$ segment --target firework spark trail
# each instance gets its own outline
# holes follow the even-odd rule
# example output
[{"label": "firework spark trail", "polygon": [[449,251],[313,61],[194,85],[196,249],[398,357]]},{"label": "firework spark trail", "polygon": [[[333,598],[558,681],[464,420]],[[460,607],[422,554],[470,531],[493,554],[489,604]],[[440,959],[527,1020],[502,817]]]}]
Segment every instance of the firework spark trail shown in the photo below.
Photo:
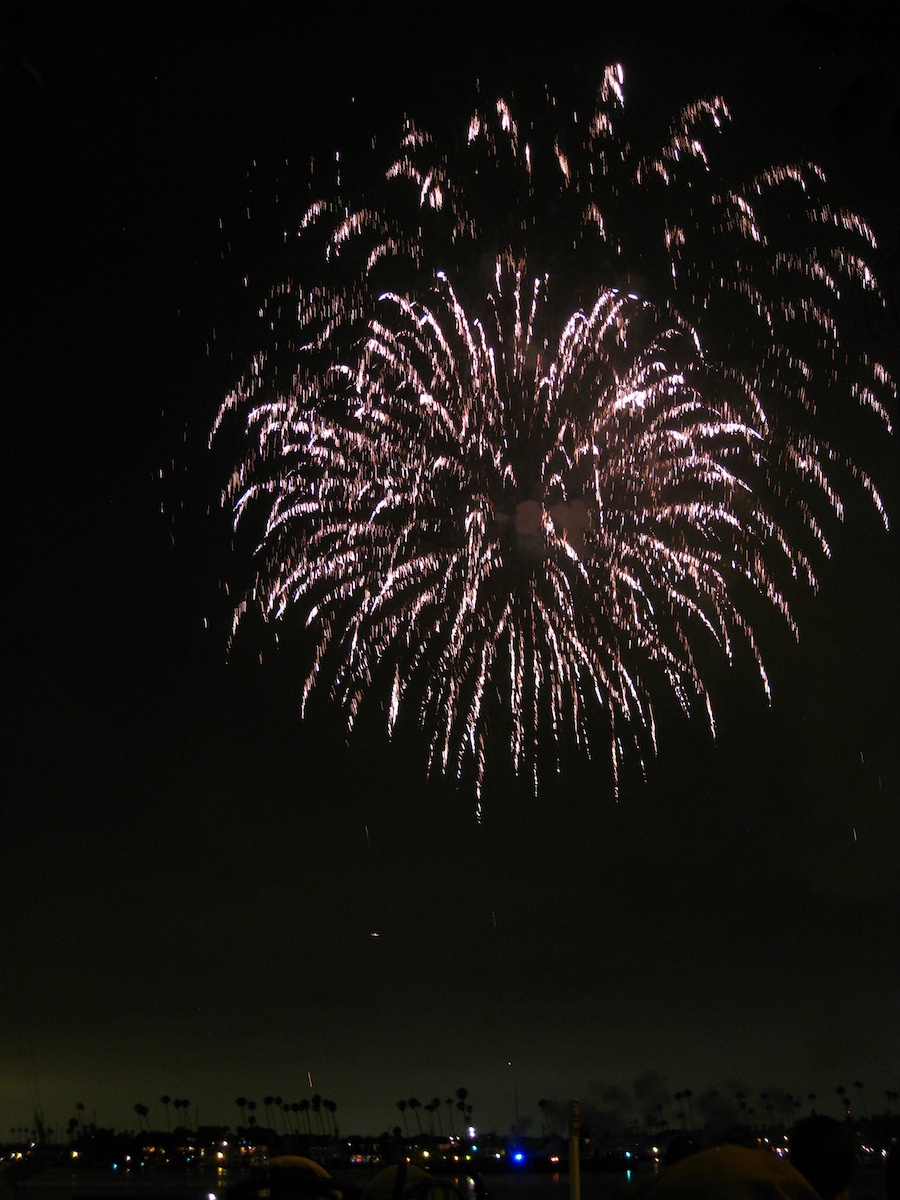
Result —
[{"label": "firework spark trail", "polygon": [[502,99],[472,116],[462,141],[442,151],[429,134],[408,122],[397,151],[357,197],[326,181],[298,225],[301,243],[318,249],[315,278],[274,288],[263,314],[290,347],[290,378],[263,352],[222,408],[215,428],[235,409],[243,423],[246,451],[224,493],[236,525],[250,512],[263,516],[256,585],[237,609],[236,622],[254,601],[268,620],[303,613],[318,647],[303,690],[303,706],[322,685],[341,704],[352,729],[368,701],[381,706],[389,732],[406,709],[415,712],[429,742],[429,768],[474,777],[479,806],[489,746],[505,741],[515,771],[532,773],[574,742],[589,756],[599,736],[608,738],[616,782],[626,743],[642,756],[656,748],[655,694],[669,690],[687,714],[699,705],[715,727],[701,665],[713,646],[730,661],[738,643],[749,648],[767,694],[770,687],[753,625],[773,609],[796,635],[788,593],[795,580],[817,586],[813,555],[829,555],[827,526],[844,511],[836,480],[855,476],[887,523],[874,483],[827,440],[834,414],[854,405],[888,427],[895,388],[884,366],[843,347],[839,332],[842,293],[855,288],[878,294],[865,258],[875,241],[865,222],[818,199],[825,177],[812,165],[770,167],[739,188],[718,180],[706,138],[720,138],[730,114],[718,98],[682,110],[657,153],[641,156],[617,130],[625,115],[622,71],[609,67],[589,119],[525,126]]}]

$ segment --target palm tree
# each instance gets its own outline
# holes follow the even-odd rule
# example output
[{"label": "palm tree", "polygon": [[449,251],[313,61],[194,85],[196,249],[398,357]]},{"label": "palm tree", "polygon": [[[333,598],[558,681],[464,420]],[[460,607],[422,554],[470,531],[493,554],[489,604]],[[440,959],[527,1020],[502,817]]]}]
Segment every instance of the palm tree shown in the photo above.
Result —
[{"label": "palm tree", "polygon": [[[133,1108],[139,1119],[139,1129],[143,1129],[143,1121],[146,1119],[150,1109],[145,1105],[141,1103],[135,1103]],[[148,1123],[148,1130],[149,1128],[149,1121]]]},{"label": "palm tree", "polygon": [[702,1117],[703,1117],[705,1124],[709,1124],[710,1120],[714,1118],[718,1106],[719,1094],[715,1089],[711,1089],[699,1102]]},{"label": "palm tree", "polygon": [[850,1103],[849,1098],[846,1097],[846,1088],[843,1086],[838,1086],[835,1090],[837,1095],[839,1096],[844,1107],[847,1115],[849,1115],[850,1107]]},{"label": "palm tree", "polygon": [[692,1102],[692,1089],[687,1088],[682,1091],[682,1097],[687,1100],[691,1130],[694,1129],[695,1123]]},{"label": "palm tree", "polygon": [[463,1114],[464,1127],[471,1112],[471,1106],[467,1107],[466,1102],[468,1095],[467,1089],[461,1087],[456,1090],[457,1103],[455,1107]]},{"label": "palm tree", "polygon": [[410,1109],[414,1114],[416,1118],[418,1129],[420,1134],[423,1133],[418,1109],[422,1108],[420,1102],[417,1098],[413,1097],[408,1100],[408,1105]]},{"label": "palm tree", "polygon": [[301,1112],[303,1112],[308,1134],[311,1137],[311,1126],[309,1114],[310,1110],[310,1100],[305,1098],[299,1102],[299,1108]]},{"label": "palm tree", "polygon": [[241,1113],[241,1119],[242,1125],[246,1125],[246,1113],[247,1099],[243,1096],[239,1096],[235,1102],[240,1109]]},{"label": "palm tree", "polygon": [[396,1105],[401,1112],[403,1119],[405,1132],[407,1140],[409,1136],[408,1131],[408,1126],[406,1118],[407,1101],[402,1099],[396,1102]]},{"label": "palm tree", "polygon": [[311,1108],[313,1113],[316,1114],[320,1135],[324,1137],[324,1125],[321,1113],[322,1098],[320,1094],[314,1094],[311,1099]]},{"label": "palm tree", "polygon": [[274,1102],[274,1096],[270,1095],[266,1095],[263,1099],[263,1103],[266,1113],[266,1120],[268,1128],[273,1128],[273,1124],[271,1112],[271,1107]]},{"label": "palm tree", "polygon": [[451,1138],[455,1133],[453,1121],[453,1101],[452,1097],[446,1097],[446,1104],[448,1108],[450,1133]]},{"label": "palm tree", "polygon": [[443,1130],[441,1112],[441,1101],[439,1097],[433,1097],[431,1101],[432,1111],[436,1113],[438,1118],[440,1136],[443,1136]]},{"label": "palm tree", "polygon": [[863,1086],[862,1082],[857,1081],[853,1085],[859,1095],[864,1118],[868,1120],[868,1115],[862,1092]]},{"label": "palm tree", "polygon": [[164,1105],[166,1117],[166,1125],[167,1133],[170,1129],[169,1114],[169,1106],[171,1102],[171,1097],[167,1094],[160,1097],[160,1102]]}]

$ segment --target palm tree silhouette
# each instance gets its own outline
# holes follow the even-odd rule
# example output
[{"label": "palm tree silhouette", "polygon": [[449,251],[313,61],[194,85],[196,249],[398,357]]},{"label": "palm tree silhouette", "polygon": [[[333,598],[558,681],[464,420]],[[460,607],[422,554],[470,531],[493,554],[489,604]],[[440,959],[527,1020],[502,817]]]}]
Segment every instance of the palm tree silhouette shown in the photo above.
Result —
[{"label": "palm tree silhouette", "polygon": [[246,1111],[247,1101],[246,1097],[240,1096],[235,1101],[241,1112],[241,1119],[242,1125],[246,1125]]},{"label": "palm tree silhouette", "polygon": [[[145,1105],[141,1103],[135,1103],[133,1108],[139,1119],[139,1129],[143,1129],[143,1121],[146,1119],[150,1109]],[[149,1122],[147,1122],[148,1131],[149,1129]]]},{"label": "palm tree silhouette", "polygon": [[450,1133],[451,1138],[455,1133],[453,1119],[453,1101],[452,1097],[446,1097],[446,1104],[448,1108]]},{"label": "palm tree silhouette", "polygon": [[169,1106],[171,1102],[171,1097],[167,1094],[160,1097],[160,1103],[164,1104],[166,1119],[166,1125],[167,1133],[170,1129],[169,1114]]},{"label": "palm tree silhouette", "polygon": [[431,1107],[433,1112],[437,1114],[439,1126],[439,1131],[442,1137],[443,1135],[443,1130],[441,1112],[441,1101],[439,1097],[433,1097],[431,1101]]},{"label": "palm tree silhouette", "polygon": [[420,1101],[415,1097],[411,1097],[408,1101],[408,1105],[410,1109],[414,1114],[416,1118],[418,1129],[420,1134],[423,1132],[419,1115],[419,1110],[421,1107]]},{"label": "palm tree silhouette", "polygon": [[719,1099],[719,1092],[712,1088],[700,1102],[701,1113],[704,1114],[707,1123],[713,1114]]},{"label": "palm tree silhouette", "polygon": [[407,1101],[402,1099],[396,1102],[396,1106],[401,1112],[403,1119],[406,1138],[408,1139],[409,1135],[408,1130],[408,1126],[406,1117]]},{"label": "palm tree silhouette", "polygon": [[863,1083],[859,1081],[856,1081],[853,1086],[858,1092],[863,1113],[864,1118],[868,1120],[868,1114],[862,1092],[863,1087]]}]

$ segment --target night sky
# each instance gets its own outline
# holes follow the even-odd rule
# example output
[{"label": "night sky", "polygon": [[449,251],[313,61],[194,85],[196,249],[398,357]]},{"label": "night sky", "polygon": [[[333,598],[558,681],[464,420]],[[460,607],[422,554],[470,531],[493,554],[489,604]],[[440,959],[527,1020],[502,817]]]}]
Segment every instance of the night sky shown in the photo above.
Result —
[{"label": "night sky", "polygon": [[[479,825],[470,792],[424,778],[421,746],[366,728],[347,744],[339,714],[323,706],[301,724],[302,637],[287,637],[277,655],[263,630],[225,654],[231,609],[219,581],[242,578],[217,501],[227,457],[205,448],[212,416],[257,346],[256,308],[279,274],[274,223],[271,194],[282,161],[300,162],[396,128],[407,110],[436,123],[466,121],[474,79],[509,93],[542,79],[591,93],[608,61],[625,62],[627,97],[663,118],[698,94],[722,92],[736,115],[732,144],[752,162],[811,156],[827,168],[836,197],[867,216],[884,245],[878,261],[893,293],[894,325],[859,324],[898,375],[899,54],[877,5],[742,4],[724,24],[714,5],[659,24],[652,5],[603,6],[585,22],[547,5],[539,21],[492,10],[438,31],[400,8],[320,18],[192,5],[170,23],[157,6],[129,6],[113,21],[90,6],[28,5],[1,28],[3,309],[0,385],[5,423],[7,758],[0,895],[0,1131],[32,1123],[33,1111],[62,1127],[80,1102],[102,1124],[133,1128],[137,1101],[162,1125],[161,1095],[190,1098],[193,1119],[236,1123],[235,1097],[302,1099],[313,1090],[336,1101],[341,1130],[376,1133],[400,1122],[396,1100],[469,1093],[475,1125],[503,1130],[545,1098],[603,1103],[604,1090],[657,1070],[671,1091],[785,1089],[837,1114],[836,1086],[863,1081],[870,1110],[900,1081],[900,810],[898,806],[898,541],[853,497],[816,597],[799,596],[800,646],[771,630],[772,707],[740,668],[714,680],[720,737],[665,711],[647,785],[628,775],[616,804],[605,769],[575,767],[536,798],[515,782],[487,791]],[[857,444],[849,421],[846,447],[864,458],[900,521],[896,440]]]}]

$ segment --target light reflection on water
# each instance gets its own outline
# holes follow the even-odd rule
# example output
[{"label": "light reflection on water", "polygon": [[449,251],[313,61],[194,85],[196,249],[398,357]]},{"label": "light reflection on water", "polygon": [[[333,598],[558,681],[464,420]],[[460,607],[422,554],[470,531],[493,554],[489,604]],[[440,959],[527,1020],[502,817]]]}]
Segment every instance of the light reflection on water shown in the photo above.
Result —
[{"label": "light reflection on water", "polygon": [[[17,1200],[223,1200],[227,1188],[244,1177],[246,1172],[164,1170],[117,1173],[110,1171],[47,1169],[20,1183],[16,1191]],[[569,1200],[569,1179],[566,1173],[514,1172],[484,1176],[488,1200]],[[637,1169],[610,1174],[581,1170],[581,1200],[626,1200],[640,1194],[640,1184],[650,1177],[651,1168],[642,1166]],[[866,1165],[859,1170],[851,1188],[850,1200],[882,1200],[886,1196],[883,1169]],[[362,1200],[376,1172],[373,1168],[334,1172],[335,1183],[352,1183],[362,1190]]]},{"label": "light reflection on water", "polygon": [[[21,1182],[18,1190],[19,1200],[120,1200],[218,1200],[223,1200],[227,1188],[242,1179],[247,1172],[162,1170],[117,1172],[50,1168]],[[569,1179],[566,1173],[515,1172],[484,1176],[487,1200],[569,1200]],[[629,1191],[625,1172],[599,1175],[581,1172],[581,1200],[611,1200],[623,1186]],[[363,1168],[358,1170],[334,1171],[334,1179],[338,1186],[343,1182],[352,1183],[365,1194],[377,1171]]]}]

